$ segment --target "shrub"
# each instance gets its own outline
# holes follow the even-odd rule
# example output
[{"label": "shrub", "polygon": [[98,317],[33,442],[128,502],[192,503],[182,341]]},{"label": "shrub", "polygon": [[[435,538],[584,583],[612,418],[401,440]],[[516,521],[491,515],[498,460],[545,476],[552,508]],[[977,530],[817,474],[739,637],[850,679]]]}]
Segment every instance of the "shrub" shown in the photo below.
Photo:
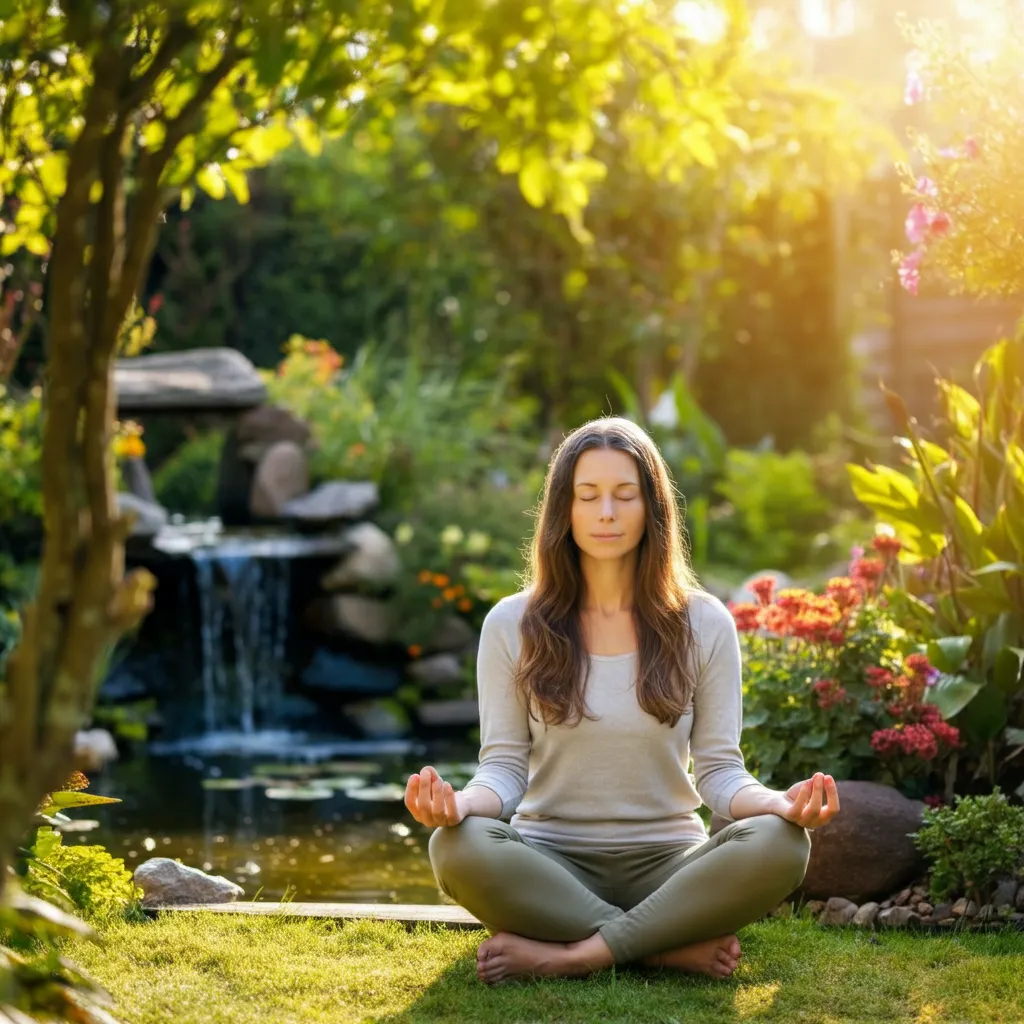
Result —
[{"label": "shrub", "polygon": [[198,517],[212,516],[216,511],[216,493],[219,467],[225,435],[220,431],[211,431],[197,435],[180,446],[155,472],[153,480],[157,499],[170,511]]},{"label": "shrub", "polygon": [[1024,807],[1012,806],[998,787],[990,795],[957,797],[954,807],[939,807],[925,810],[923,826],[912,836],[917,847],[931,863],[931,896],[935,903],[964,893],[981,904],[990,900],[994,886],[1001,878],[1017,871],[1024,863]]},{"label": "shrub", "polygon": [[[850,576],[830,579],[823,596],[795,588],[774,593],[774,581],[768,576],[751,585],[759,601],[731,606],[742,640],[745,660],[743,750],[751,769],[763,783],[789,784],[821,770],[842,779],[862,779],[896,785],[913,797],[933,792],[940,784],[944,764],[960,742],[957,730],[946,723],[928,697],[936,675],[927,659],[892,618],[878,596],[880,581],[892,568],[892,554],[854,560]],[[888,538],[877,541],[885,549]]]}]

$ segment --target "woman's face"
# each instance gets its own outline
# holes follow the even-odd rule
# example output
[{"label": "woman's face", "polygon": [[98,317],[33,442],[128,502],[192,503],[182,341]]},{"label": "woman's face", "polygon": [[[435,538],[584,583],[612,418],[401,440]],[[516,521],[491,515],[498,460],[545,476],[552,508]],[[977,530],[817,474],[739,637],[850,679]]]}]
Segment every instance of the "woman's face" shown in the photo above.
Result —
[{"label": "woman's face", "polygon": [[574,493],[571,518],[572,535],[581,551],[596,559],[620,558],[636,548],[645,533],[645,505],[641,488],[639,469],[632,456],[616,449],[589,449],[581,455],[575,466],[573,482]]}]

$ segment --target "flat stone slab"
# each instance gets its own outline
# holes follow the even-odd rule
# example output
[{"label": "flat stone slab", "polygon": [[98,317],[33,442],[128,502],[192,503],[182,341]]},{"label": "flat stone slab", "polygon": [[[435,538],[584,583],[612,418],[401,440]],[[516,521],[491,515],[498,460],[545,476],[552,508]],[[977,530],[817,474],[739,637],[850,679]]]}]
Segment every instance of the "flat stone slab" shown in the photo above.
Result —
[{"label": "flat stone slab", "polygon": [[241,353],[231,348],[219,347],[160,353],[116,360],[114,374],[118,410],[123,413],[211,411],[233,412],[261,405],[267,401],[267,389],[255,366]]},{"label": "flat stone slab", "polygon": [[431,923],[454,929],[478,929],[483,927],[482,923],[459,905],[423,905],[301,902],[233,902],[216,904],[179,905],[143,908],[150,913],[204,912],[256,916],[279,916],[327,919],[397,921],[408,927],[421,923]]}]

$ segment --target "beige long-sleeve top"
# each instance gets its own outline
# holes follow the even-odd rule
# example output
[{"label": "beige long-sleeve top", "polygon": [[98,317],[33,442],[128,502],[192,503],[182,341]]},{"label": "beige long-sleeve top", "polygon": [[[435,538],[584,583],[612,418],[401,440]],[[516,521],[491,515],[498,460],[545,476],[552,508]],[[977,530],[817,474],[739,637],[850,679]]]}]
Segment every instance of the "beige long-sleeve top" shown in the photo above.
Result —
[{"label": "beige long-sleeve top", "polygon": [[[703,592],[692,592],[689,604],[694,640],[693,654],[696,683],[693,707],[674,727],[660,723],[640,707],[634,691],[637,655],[592,656],[586,695],[588,709],[595,717],[573,726],[547,725],[530,717],[513,684],[513,670],[520,651],[519,624],[529,595],[524,591],[500,601],[487,615],[482,628],[477,668],[481,729],[480,767],[466,787],[482,786],[494,792],[502,801],[502,814],[524,837],[557,845],[616,846],[647,842],[703,842],[708,835],[696,810],[703,802],[727,818],[734,793],[758,782],[745,768],[739,744],[742,722],[741,655],[734,619],[720,600]],[[694,774],[688,773],[692,755]]]}]

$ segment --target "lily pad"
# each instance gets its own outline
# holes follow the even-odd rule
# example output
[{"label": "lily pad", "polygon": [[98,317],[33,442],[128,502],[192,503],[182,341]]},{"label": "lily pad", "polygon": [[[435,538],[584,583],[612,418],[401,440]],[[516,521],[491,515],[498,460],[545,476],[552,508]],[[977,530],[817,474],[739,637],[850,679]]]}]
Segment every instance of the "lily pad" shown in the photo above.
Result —
[{"label": "lily pad", "polygon": [[398,801],[404,799],[405,793],[405,787],[390,782],[375,786],[370,786],[359,789],[346,789],[346,795],[352,799],[364,801]]},{"label": "lily pad", "polygon": [[323,787],[335,790],[345,790],[366,788],[367,784],[365,778],[355,775],[347,775],[343,776],[339,776],[317,777],[312,783],[317,787]]},{"label": "lily pad", "polygon": [[305,778],[315,775],[321,771],[321,766],[306,762],[298,763],[272,762],[257,764],[252,769],[252,773],[257,776],[288,777]]},{"label": "lily pad", "polygon": [[203,789],[212,790],[226,790],[228,791],[248,789],[257,784],[258,780],[251,778],[243,778],[239,779],[227,778],[207,778],[202,780],[201,784]]},{"label": "lily pad", "polygon": [[379,772],[384,768],[381,764],[367,761],[345,760],[337,760],[322,763],[316,767],[325,774],[333,773],[359,775],[371,775]]},{"label": "lily pad", "polygon": [[269,799],[278,800],[305,801],[324,799],[328,799],[334,796],[334,791],[330,789],[311,786],[284,786],[280,787],[268,787],[264,792]]}]

